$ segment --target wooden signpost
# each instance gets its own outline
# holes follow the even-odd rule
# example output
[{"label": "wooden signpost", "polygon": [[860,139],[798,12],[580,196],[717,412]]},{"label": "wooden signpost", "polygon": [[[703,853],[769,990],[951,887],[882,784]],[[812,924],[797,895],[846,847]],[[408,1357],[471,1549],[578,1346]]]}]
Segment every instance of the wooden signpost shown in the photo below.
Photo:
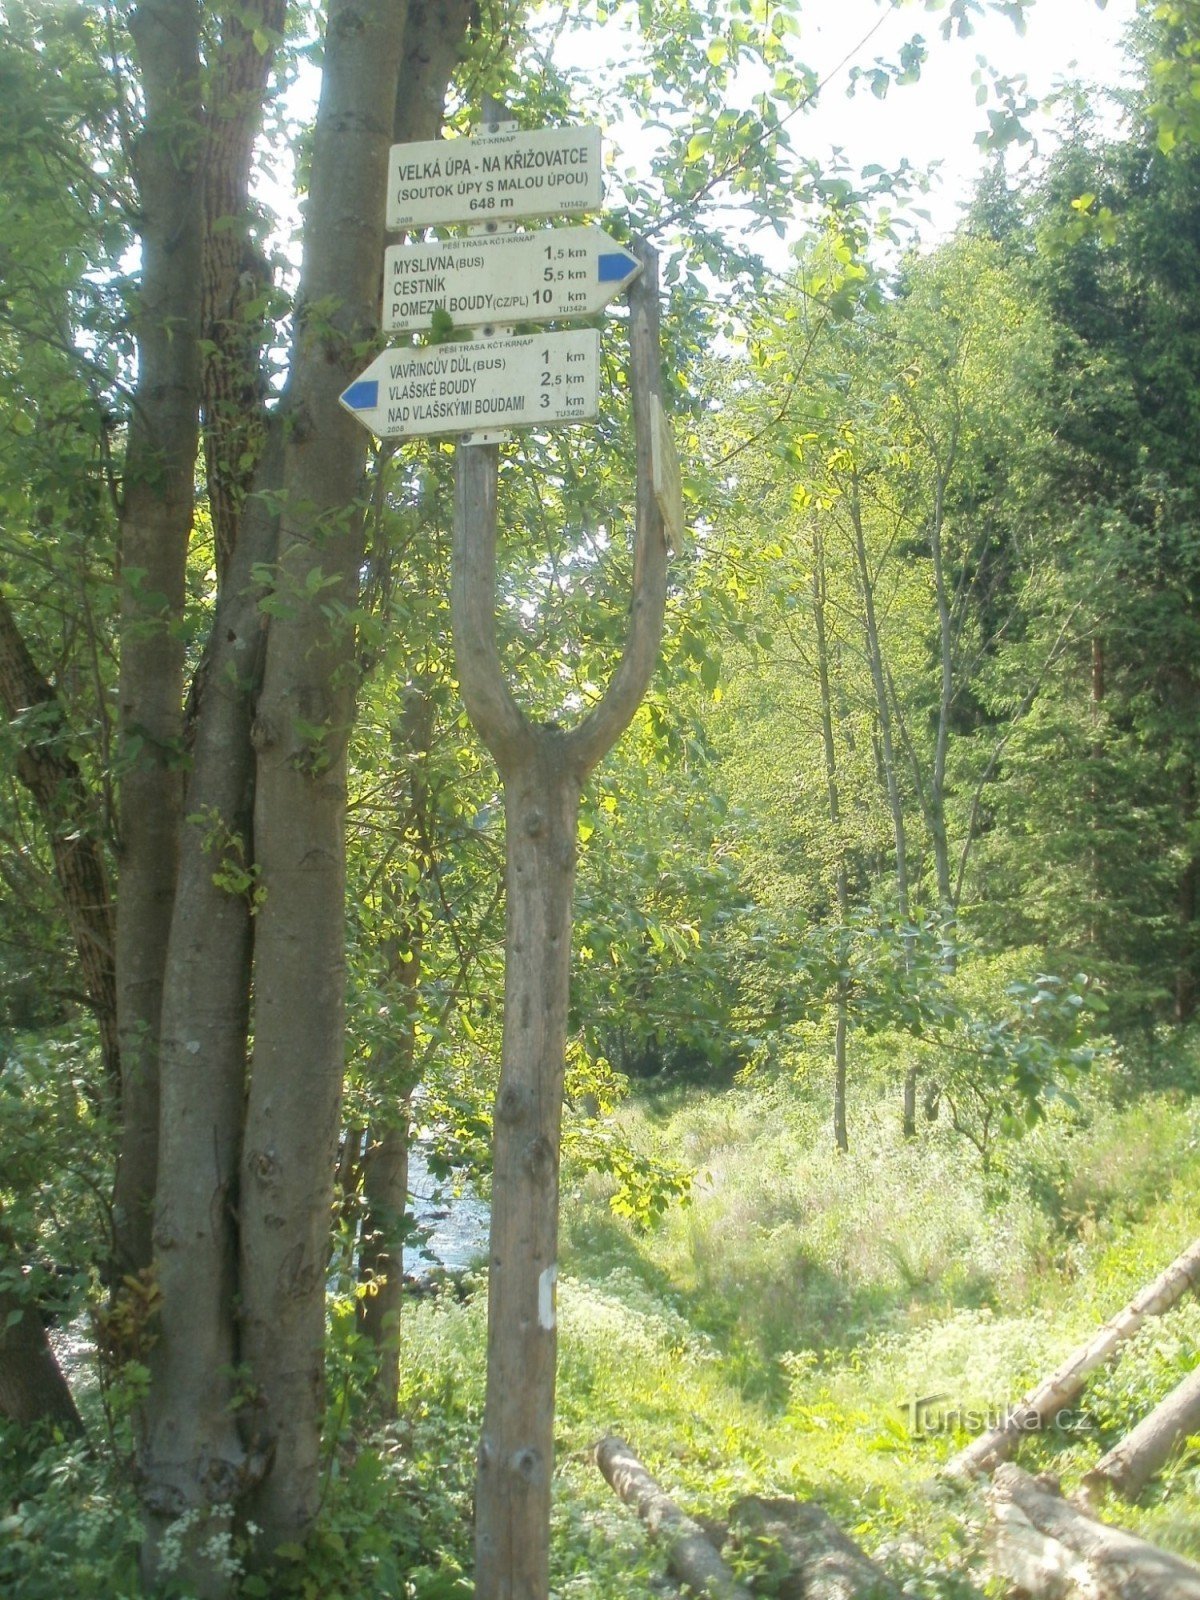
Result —
[{"label": "wooden signpost", "polygon": [[[387,224],[394,229],[467,222],[486,224],[489,234],[395,246],[386,253],[383,322],[395,333],[430,328],[441,311],[457,326],[483,326],[483,339],[384,351],[341,396],[341,404],[382,438],[451,434],[457,438],[451,609],[458,677],[468,715],[497,764],[504,791],[506,828],[506,974],[501,1076],[495,1104],[486,1394],[476,1490],[475,1600],[547,1600],[557,1329],[556,1305],[560,1141],[578,809],[587,777],[631,721],[651,679],[664,625],[668,553],[682,538],[683,514],[678,461],[662,402],[657,259],[647,244],[624,248],[595,227],[559,227],[531,233],[499,232],[519,218],[577,214],[598,208],[601,176],[599,132],[591,127],[522,132],[496,121],[477,137],[395,147],[391,153]],[[611,683],[586,716],[571,729],[530,722],[507,682],[496,640],[497,450],[491,429],[581,423],[598,415],[600,335],[594,328],[513,335],[500,324],[589,316],[626,291],[636,462],[633,580],[627,637]]]}]

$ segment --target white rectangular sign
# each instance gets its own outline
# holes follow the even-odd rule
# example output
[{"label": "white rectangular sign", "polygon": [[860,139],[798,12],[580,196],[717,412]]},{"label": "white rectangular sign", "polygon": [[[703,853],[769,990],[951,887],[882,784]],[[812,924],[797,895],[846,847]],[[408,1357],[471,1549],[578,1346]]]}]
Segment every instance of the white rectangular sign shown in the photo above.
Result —
[{"label": "white rectangular sign", "polygon": [[454,223],[581,213],[599,209],[602,193],[600,130],[596,125],[508,132],[449,140],[434,140],[390,147],[386,223],[388,230]]},{"label": "white rectangular sign", "polygon": [[591,328],[477,342],[384,351],[340,397],[341,403],[381,438],[401,438],[593,419],[599,411],[599,332]]},{"label": "white rectangular sign", "polygon": [[392,247],[385,252],[383,326],[386,331],[401,332],[430,328],[436,311],[444,311],[456,326],[586,316],[599,311],[626,288],[640,269],[639,261],[598,227],[565,227],[524,234],[510,233]]}]

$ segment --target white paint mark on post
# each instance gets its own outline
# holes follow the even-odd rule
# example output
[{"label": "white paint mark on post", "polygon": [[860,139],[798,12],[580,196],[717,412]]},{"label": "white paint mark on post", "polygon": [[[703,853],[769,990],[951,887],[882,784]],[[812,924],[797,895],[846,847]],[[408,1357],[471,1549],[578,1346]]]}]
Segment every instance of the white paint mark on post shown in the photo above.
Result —
[{"label": "white paint mark on post", "polygon": [[557,1264],[552,1264],[540,1274],[538,1285],[538,1321],[541,1328],[547,1331],[553,1330],[556,1326],[556,1298]]}]

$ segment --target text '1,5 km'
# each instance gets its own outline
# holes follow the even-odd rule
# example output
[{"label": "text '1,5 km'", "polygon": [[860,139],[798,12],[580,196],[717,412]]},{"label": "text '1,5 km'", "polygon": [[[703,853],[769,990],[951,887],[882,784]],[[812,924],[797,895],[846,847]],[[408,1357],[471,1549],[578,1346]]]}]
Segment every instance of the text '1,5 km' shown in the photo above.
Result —
[{"label": "text '1,5 km'", "polygon": [[341,403],[381,438],[404,438],[517,425],[589,420],[598,416],[599,333],[591,328],[498,339],[486,342],[384,351],[341,396]]}]

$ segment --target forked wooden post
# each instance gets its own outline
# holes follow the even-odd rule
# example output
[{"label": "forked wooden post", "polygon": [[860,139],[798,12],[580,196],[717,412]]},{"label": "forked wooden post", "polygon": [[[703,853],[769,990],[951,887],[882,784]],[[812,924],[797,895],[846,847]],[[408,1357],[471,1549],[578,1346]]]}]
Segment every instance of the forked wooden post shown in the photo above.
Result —
[{"label": "forked wooden post", "polygon": [[476,1490],[476,1600],[545,1600],[548,1594],[550,1497],[555,1393],[559,1156],[578,806],[587,776],[628,725],[649,684],[663,631],[668,553],[651,470],[655,403],[661,404],[657,257],[647,244],[632,246],[644,268],[628,291],[631,383],[636,435],[637,487],[633,590],[625,650],[606,693],[582,722],[568,731],[530,724],[508,686],[497,646],[495,615],[498,449],[487,444],[458,447],[451,599],[455,652],[463,699],[473,724],[497,763],[505,795],[507,915],[505,1001],[501,1077],[495,1107],[486,1397]]}]

